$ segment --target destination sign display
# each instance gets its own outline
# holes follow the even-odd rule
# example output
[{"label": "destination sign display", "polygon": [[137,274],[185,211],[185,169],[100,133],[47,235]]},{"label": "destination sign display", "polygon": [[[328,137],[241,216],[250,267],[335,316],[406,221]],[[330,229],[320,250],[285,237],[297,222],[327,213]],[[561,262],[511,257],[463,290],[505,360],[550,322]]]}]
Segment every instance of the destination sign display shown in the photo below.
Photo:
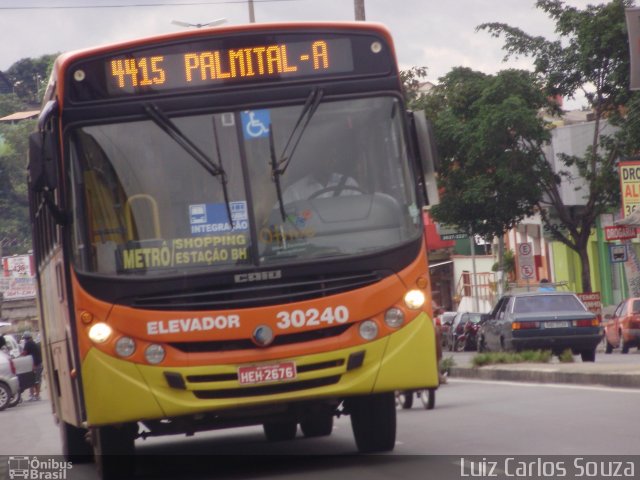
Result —
[{"label": "destination sign display", "polygon": [[245,37],[197,39],[186,43],[161,46],[145,46],[133,51],[127,50],[98,58],[79,62],[69,69],[70,98],[74,101],[87,101],[166,92],[213,88],[240,84],[347,75],[367,75],[391,72],[391,53],[379,38],[371,35],[303,33]]}]

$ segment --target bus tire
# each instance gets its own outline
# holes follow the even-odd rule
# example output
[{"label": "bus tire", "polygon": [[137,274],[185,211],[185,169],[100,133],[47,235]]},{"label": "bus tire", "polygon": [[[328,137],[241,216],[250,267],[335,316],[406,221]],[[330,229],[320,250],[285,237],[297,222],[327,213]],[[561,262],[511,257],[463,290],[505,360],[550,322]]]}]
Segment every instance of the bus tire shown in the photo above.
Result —
[{"label": "bus tire", "polygon": [[89,440],[87,437],[88,433],[87,429],[80,428],[60,420],[60,429],[62,445],[62,450],[65,460],[72,462],[76,464],[87,463],[93,461],[93,449]]},{"label": "bus tire", "polygon": [[308,438],[313,437],[329,436],[332,432],[333,428],[333,415],[330,413],[322,413],[301,421],[300,425],[303,435]]},{"label": "bus tire", "polygon": [[91,429],[91,435],[94,452],[94,456],[99,478],[102,480],[117,480],[130,478],[133,476],[135,468],[135,446],[134,442],[136,433],[130,425],[124,425],[117,427],[113,426],[95,427]]},{"label": "bus tire", "polygon": [[294,421],[283,421],[279,422],[269,422],[263,424],[263,429],[266,437],[269,442],[287,441],[292,440],[295,438],[297,430],[297,423]]},{"label": "bus tire", "polygon": [[390,451],[394,449],[396,434],[396,413],[394,392],[383,393],[351,398],[348,402],[348,410],[350,414],[352,428],[358,451],[362,453],[372,453]]}]

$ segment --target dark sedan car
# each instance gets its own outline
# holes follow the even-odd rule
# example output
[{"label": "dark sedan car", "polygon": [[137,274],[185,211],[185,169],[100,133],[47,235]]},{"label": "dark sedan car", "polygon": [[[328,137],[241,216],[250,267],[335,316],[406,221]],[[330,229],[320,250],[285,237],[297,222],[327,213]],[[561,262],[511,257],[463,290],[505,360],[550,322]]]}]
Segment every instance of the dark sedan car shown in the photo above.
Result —
[{"label": "dark sedan car", "polygon": [[498,302],[491,313],[483,315],[478,336],[478,351],[523,350],[549,350],[558,355],[568,348],[575,354],[580,354],[583,361],[595,361],[596,348],[602,337],[602,328],[596,315],[589,311],[574,293],[566,292],[538,292],[533,292],[504,295]]}]

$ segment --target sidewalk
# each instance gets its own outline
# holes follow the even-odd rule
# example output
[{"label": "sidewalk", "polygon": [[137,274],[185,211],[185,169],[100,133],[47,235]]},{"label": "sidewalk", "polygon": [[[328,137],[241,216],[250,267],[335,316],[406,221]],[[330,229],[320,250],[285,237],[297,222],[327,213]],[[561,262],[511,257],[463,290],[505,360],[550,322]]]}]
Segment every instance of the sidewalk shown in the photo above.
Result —
[{"label": "sidewalk", "polygon": [[544,383],[555,383],[589,385],[598,385],[610,387],[636,388],[640,389],[640,368],[634,365],[612,365],[592,363],[573,363],[569,364],[525,364],[495,365],[479,367],[466,366],[460,367],[452,367],[449,374],[450,378],[469,378],[487,380]]},{"label": "sidewalk", "polygon": [[625,363],[597,362],[582,362],[578,360],[572,363],[560,363],[556,358],[550,363],[537,363],[504,364],[479,367],[474,367],[471,363],[472,356],[460,358],[454,356],[455,366],[451,367],[449,374],[450,378],[469,378],[473,379],[541,383],[553,383],[587,385],[598,385],[602,386],[640,389],[640,363]]}]

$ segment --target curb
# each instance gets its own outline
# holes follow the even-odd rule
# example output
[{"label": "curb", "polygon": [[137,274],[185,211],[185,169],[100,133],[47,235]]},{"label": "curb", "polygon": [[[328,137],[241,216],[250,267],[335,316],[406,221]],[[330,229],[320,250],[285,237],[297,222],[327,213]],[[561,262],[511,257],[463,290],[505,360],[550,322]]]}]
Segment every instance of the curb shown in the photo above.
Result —
[{"label": "curb", "polygon": [[449,371],[449,377],[456,378],[538,383],[552,383],[582,385],[598,385],[607,387],[640,389],[640,371],[632,372],[618,372],[614,371],[600,372],[593,372],[565,371],[554,366],[535,367],[519,364],[511,367],[499,366],[471,367],[451,367]]}]

